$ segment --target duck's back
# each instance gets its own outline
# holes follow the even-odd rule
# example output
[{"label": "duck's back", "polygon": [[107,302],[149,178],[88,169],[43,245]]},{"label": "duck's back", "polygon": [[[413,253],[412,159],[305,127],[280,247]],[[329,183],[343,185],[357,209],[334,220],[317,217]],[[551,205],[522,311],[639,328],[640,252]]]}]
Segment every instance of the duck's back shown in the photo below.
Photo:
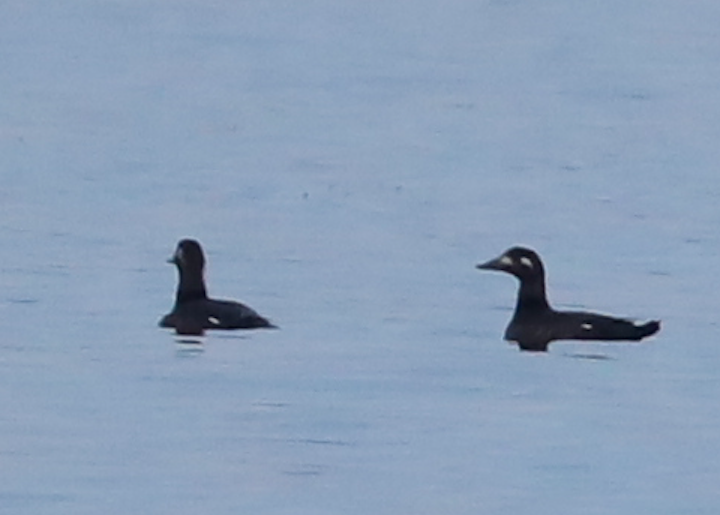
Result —
[{"label": "duck's back", "polygon": [[269,320],[263,317],[250,307],[235,301],[207,299],[207,298],[184,302],[175,306],[172,312],[162,318],[160,322],[160,327],[177,327],[182,320],[191,320],[205,329],[242,329],[271,328],[275,327]]},{"label": "duck's back", "polygon": [[562,328],[562,337],[556,339],[599,340],[614,341],[612,340],[638,341],[645,337],[653,334],[659,330],[660,326],[659,322],[653,321],[640,324],[628,319],[615,317],[593,313],[579,312],[560,312],[555,314],[558,318],[558,326]]},{"label": "duck's back", "polygon": [[275,327],[270,321],[260,315],[253,309],[241,303],[235,301],[207,299],[204,302],[204,308],[207,314],[208,328],[225,329],[237,329],[270,328]]},{"label": "duck's back", "polygon": [[630,320],[593,313],[583,312],[560,312],[550,309],[531,313],[516,313],[506,330],[505,339],[517,342],[523,350],[546,350],[550,342],[557,340],[571,340],[638,341],[657,332],[660,328],[659,322],[653,321],[642,324],[638,324]]}]

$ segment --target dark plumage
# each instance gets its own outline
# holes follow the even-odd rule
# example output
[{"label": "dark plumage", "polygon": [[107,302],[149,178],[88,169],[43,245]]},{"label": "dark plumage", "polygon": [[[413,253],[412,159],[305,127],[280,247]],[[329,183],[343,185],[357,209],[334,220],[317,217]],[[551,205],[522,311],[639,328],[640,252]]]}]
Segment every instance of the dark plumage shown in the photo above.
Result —
[{"label": "dark plumage", "polygon": [[546,296],[544,267],[538,255],[532,250],[520,247],[513,247],[497,258],[476,266],[478,269],[503,271],[515,276],[519,280],[520,284],[515,312],[505,332],[505,340],[517,342],[521,350],[532,351],[546,351],[550,342],[557,340],[615,340],[638,341],[657,332],[660,328],[660,321],[652,321],[642,324],[637,324],[630,320],[585,312],[563,312],[554,310],[549,304]]},{"label": "dark plumage", "polygon": [[174,255],[168,262],[176,265],[179,275],[175,304],[171,312],[163,317],[158,324],[162,327],[175,328],[178,334],[202,334],[204,329],[238,329],[275,328],[272,323],[249,307],[234,301],[209,299],[207,295],[204,277],[205,258],[200,244],[196,240],[185,239],[179,242]]}]

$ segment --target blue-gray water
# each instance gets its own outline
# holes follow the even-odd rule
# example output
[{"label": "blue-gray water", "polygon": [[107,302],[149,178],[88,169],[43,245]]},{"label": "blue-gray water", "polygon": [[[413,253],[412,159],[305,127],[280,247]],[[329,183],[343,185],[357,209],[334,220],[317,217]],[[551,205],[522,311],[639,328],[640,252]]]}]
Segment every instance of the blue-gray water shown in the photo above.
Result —
[{"label": "blue-gray water", "polygon": [[[7,2],[0,9],[0,404],[0,511],[15,514],[423,514],[456,513],[716,514],[720,508],[720,346],[717,323],[720,130],[720,5],[715,2],[594,2],[505,0],[241,2],[192,0],[103,2],[74,0],[63,2]],[[516,285],[510,277],[475,271],[474,264],[518,243],[534,246],[547,260],[551,299],[558,305],[664,320],[661,334],[643,344],[555,344],[548,355],[523,354],[500,340],[513,306]],[[164,262],[184,236],[199,238],[207,250],[210,294],[244,300],[282,327],[280,331],[210,334],[201,350],[180,346],[155,323],[171,307],[176,272]]]}]

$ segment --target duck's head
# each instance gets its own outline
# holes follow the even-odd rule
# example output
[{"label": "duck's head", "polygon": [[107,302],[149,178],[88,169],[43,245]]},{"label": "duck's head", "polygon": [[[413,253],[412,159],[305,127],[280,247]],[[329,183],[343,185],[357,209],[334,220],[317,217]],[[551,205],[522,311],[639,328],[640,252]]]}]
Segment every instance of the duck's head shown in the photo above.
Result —
[{"label": "duck's head", "polygon": [[188,239],[184,239],[179,242],[173,255],[167,262],[174,264],[181,269],[203,269],[205,262],[203,251],[200,245],[196,240]]},{"label": "duck's head", "polygon": [[483,270],[495,270],[505,272],[513,275],[521,280],[544,277],[544,268],[541,260],[537,253],[529,248],[521,247],[512,247],[498,257],[484,263],[476,265],[476,268]]}]

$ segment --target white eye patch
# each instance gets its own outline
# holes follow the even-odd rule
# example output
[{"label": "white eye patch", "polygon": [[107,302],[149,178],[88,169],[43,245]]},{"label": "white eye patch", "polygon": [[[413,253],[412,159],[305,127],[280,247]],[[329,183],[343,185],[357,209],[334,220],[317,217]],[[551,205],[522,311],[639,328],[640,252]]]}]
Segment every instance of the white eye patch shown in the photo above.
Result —
[{"label": "white eye patch", "polygon": [[521,264],[527,267],[532,269],[534,266],[532,260],[526,257],[521,257],[520,260]]},{"label": "white eye patch", "polygon": [[502,265],[511,266],[515,263],[514,262],[512,258],[506,255],[503,255],[500,259],[499,261]]}]

